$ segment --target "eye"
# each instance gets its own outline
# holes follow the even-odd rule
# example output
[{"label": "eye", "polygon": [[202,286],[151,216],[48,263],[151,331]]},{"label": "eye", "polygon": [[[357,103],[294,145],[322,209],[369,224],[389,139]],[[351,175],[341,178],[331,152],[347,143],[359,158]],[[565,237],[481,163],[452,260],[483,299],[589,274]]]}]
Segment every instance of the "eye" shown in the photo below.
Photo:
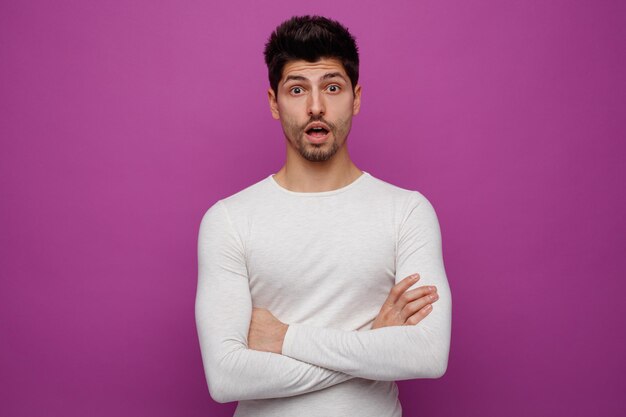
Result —
[{"label": "eye", "polygon": [[297,95],[301,94],[303,90],[302,89],[302,88],[297,86],[292,88],[291,87],[290,91],[292,94]]},{"label": "eye", "polygon": [[328,86],[328,91],[333,92],[331,93],[339,92],[340,90],[340,86],[339,86],[335,84]]}]

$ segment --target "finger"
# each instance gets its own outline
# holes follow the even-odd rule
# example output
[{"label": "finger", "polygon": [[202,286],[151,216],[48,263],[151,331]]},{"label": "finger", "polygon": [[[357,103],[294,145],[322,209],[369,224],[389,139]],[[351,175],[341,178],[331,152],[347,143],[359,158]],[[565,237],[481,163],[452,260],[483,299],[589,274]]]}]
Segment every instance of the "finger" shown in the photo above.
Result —
[{"label": "finger", "polygon": [[406,320],[405,325],[415,325],[422,321],[426,316],[432,312],[432,308],[433,308],[432,304],[427,304],[427,305],[414,314]]},{"label": "finger", "polygon": [[416,300],[406,304],[402,309],[400,313],[401,318],[405,321],[417,312],[429,304],[436,302],[439,298],[437,293],[431,293],[433,294],[428,294]]},{"label": "finger", "polygon": [[386,304],[393,305],[397,302],[398,298],[412,285],[417,282],[420,278],[419,274],[415,273],[406,277],[398,283],[392,287],[388,296],[385,302]]},{"label": "finger", "polygon": [[435,286],[422,286],[417,288],[404,292],[398,299],[397,303],[399,308],[403,307],[406,304],[417,299],[425,296],[431,294],[436,294],[437,290]]}]

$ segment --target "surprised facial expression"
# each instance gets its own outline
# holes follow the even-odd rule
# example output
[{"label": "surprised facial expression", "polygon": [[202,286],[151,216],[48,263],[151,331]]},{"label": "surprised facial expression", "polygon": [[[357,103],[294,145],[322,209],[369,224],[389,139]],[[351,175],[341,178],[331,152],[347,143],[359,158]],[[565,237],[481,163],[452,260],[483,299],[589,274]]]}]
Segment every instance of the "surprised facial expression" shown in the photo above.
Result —
[{"label": "surprised facial expression", "polygon": [[284,67],[282,77],[278,84],[276,96],[271,88],[268,92],[273,118],[280,120],[286,139],[299,155],[308,161],[317,162],[330,160],[346,142],[351,126],[352,117],[359,112],[361,88],[358,84],[354,90],[341,62],[335,59],[322,59],[316,62],[310,62],[301,60],[288,62]]}]

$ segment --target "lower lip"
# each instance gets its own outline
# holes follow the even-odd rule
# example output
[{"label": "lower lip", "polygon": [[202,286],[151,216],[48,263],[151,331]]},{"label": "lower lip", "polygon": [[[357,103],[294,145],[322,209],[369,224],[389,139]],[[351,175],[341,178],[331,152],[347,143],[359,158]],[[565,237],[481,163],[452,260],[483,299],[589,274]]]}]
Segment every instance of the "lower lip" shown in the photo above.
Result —
[{"label": "lower lip", "polygon": [[312,136],[308,134],[305,133],[306,136],[308,141],[312,143],[319,144],[324,142],[328,139],[330,132],[329,132],[323,136]]}]

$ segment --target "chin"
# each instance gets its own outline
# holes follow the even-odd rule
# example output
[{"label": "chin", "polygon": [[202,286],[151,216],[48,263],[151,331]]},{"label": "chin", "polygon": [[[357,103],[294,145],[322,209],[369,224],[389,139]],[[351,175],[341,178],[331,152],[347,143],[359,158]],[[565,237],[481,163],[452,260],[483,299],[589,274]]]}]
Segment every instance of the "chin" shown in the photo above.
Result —
[{"label": "chin", "polygon": [[335,157],[339,150],[339,147],[335,146],[334,142],[332,143],[325,142],[325,143],[318,145],[310,144],[306,147],[298,150],[300,155],[305,159],[311,162],[324,162],[330,160]]}]

